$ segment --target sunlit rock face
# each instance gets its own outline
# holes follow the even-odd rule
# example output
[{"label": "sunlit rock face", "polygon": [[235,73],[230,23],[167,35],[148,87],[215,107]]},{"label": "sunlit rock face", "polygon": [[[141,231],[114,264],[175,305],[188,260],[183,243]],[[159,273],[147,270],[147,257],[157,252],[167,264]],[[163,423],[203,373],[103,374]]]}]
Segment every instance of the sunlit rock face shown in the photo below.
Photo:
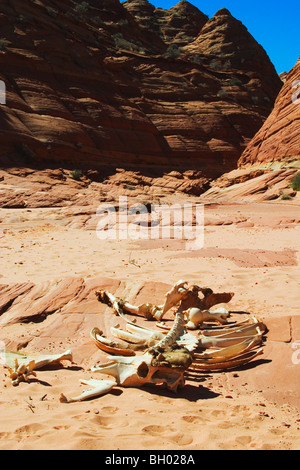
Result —
[{"label": "sunlit rock face", "polygon": [[[221,10],[211,19],[187,2],[182,1],[168,10],[156,8],[146,1],[128,0],[122,4],[115,0],[80,2],[67,0],[57,9],[46,0],[36,3],[28,0],[18,4],[18,12],[12,4],[0,5],[1,42],[0,47],[0,59],[3,63],[0,78],[7,86],[6,105],[1,105],[0,122],[1,143],[0,156],[2,164],[43,165],[48,161],[55,166],[141,168],[160,168],[196,171],[204,183],[234,168],[245,147],[267,118],[282,84],[265,52],[251,36],[241,22],[233,18],[227,10]],[[202,191],[200,183],[196,194]]]},{"label": "sunlit rock face", "polygon": [[284,84],[278,96],[273,110],[261,128],[251,141],[242,155],[239,161],[240,166],[267,164],[273,163],[283,167],[291,167],[298,162],[298,169],[300,166],[300,105],[300,58],[288,74],[285,74]]}]

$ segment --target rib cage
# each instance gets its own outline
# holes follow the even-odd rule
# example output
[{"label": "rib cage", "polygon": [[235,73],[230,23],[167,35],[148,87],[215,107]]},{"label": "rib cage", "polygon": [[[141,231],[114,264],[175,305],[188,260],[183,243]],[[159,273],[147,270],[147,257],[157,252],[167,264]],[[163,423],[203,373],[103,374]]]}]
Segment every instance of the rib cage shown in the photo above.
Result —
[{"label": "rib cage", "polygon": [[[133,306],[127,302],[117,298],[112,294],[105,291],[97,291],[96,295],[100,301],[107,303],[104,299],[109,299],[111,305],[115,310],[126,322],[126,331],[116,328],[112,328],[112,333],[125,342],[119,345],[116,351],[114,342],[106,339],[96,338],[92,331],[92,337],[98,347],[113,355],[123,351],[125,355],[129,354],[136,355],[135,351],[147,351],[154,347],[164,350],[174,344],[187,349],[191,352],[193,360],[191,368],[208,371],[220,370],[236,368],[249,362],[262,353],[263,335],[266,330],[265,325],[253,316],[249,316],[246,321],[239,323],[223,324],[218,327],[214,326],[200,330],[198,337],[187,331],[184,313],[181,307],[183,302],[179,300],[172,328],[168,331],[163,323],[159,322],[157,326],[161,327],[161,332],[156,330],[138,326],[127,318],[125,313],[127,304],[129,306],[128,313],[139,313],[139,307]],[[186,299],[185,293],[189,291],[183,287],[185,282],[179,280],[166,295],[171,309],[174,305],[170,299],[170,293],[174,292],[178,295],[179,290],[183,294],[181,299]],[[152,305],[154,311],[166,311],[165,304],[157,307]],[[197,290],[194,285],[192,290]],[[197,291],[203,291],[199,287]]]},{"label": "rib cage", "polygon": [[[183,387],[185,383],[185,372],[191,370],[194,374],[202,371],[211,372],[237,368],[248,363],[263,352],[263,334],[267,331],[264,323],[251,316],[240,322],[230,323],[226,320],[230,313],[225,310],[212,312],[208,309],[208,305],[216,305],[220,299],[223,303],[232,299],[233,293],[214,294],[211,289],[202,289],[197,286],[187,289],[185,281],[178,281],[166,295],[164,304],[157,306],[150,303],[135,306],[126,301],[116,298],[112,293],[105,291],[96,291],[98,299],[113,308],[116,314],[125,321],[126,328],[113,327],[110,332],[122,342],[110,340],[96,327],[91,330],[91,338],[98,347],[109,354],[107,362],[91,369],[92,371],[112,375],[115,380],[81,380],[91,387],[76,397],[70,399],[61,393],[60,401],[64,403],[80,401],[107,393],[116,385],[127,387],[139,387],[146,384],[163,384],[169,389],[176,392],[179,387]],[[72,360],[71,351],[56,355],[39,356],[22,355],[5,351],[0,357],[9,369],[13,385],[18,385],[20,381],[28,381],[29,375],[35,375],[34,371],[43,365],[63,360]],[[157,330],[138,325],[127,317],[126,312],[157,320]],[[177,308],[171,329],[161,320],[163,315],[173,307]],[[187,330],[191,323],[199,327],[198,335]],[[221,324],[207,327],[203,327],[207,321]],[[203,299],[196,298],[199,292],[205,294]],[[191,319],[191,310],[196,310],[196,314]]]}]

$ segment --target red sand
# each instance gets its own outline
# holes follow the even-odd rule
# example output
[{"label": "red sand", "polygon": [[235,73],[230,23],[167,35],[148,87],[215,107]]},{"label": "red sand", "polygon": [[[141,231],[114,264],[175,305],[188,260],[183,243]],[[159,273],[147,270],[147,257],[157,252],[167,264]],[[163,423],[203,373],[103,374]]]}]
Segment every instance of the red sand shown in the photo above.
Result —
[{"label": "red sand", "polygon": [[[9,286],[1,294],[1,301],[20,284],[14,303],[5,307],[1,316],[1,339],[12,348],[27,352],[59,352],[72,348],[75,364],[64,363],[64,367],[38,371],[37,378],[13,388],[5,370],[0,366],[0,379],[3,385],[0,391],[0,449],[168,449],[183,450],[206,449],[298,449],[300,445],[300,365],[292,361],[293,343],[300,339],[299,292],[299,205],[282,203],[207,206],[205,210],[206,225],[204,248],[198,251],[186,253],[184,241],[99,241],[94,230],[66,227],[57,209],[0,209],[3,234],[0,240],[1,284]],[[235,295],[229,305],[231,311],[249,312],[264,320],[269,329],[263,355],[260,360],[240,370],[188,377],[185,387],[176,395],[161,388],[123,389],[118,387],[102,397],[80,403],[64,404],[59,402],[60,393],[75,396],[84,389],[78,380],[93,376],[88,369],[104,356],[89,339],[89,330],[96,325],[110,335],[109,327],[119,321],[108,307],[102,306],[94,297],[94,290],[103,284],[133,300],[137,298],[161,302],[165,290],[180,278],[217,291],[234,291]],[[35,284],[32,297],[26,297],[26,282]],[[16,321],[27,316],[26,323]]]}]

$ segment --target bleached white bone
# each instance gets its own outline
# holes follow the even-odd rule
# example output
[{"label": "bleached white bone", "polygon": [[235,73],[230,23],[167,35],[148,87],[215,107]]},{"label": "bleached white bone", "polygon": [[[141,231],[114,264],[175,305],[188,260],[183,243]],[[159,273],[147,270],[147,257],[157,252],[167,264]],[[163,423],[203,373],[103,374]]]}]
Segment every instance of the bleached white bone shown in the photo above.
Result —
[{"label": "bleached white bone", "polygon": [[40,354],[24,354],[16,352],[8,351],[4,351],[1,355],[2,360],[9,370],[13,385],[18,385],[22,381],[27,381],[29,375],[36,375],[34,371],[48,365],[52,364],[59,363],[64,360],[72,361],[72,352],[68,350],[64,352],[59,354],[48,354],[44,355]]},{"label": "bleached white bone", "polygon": [[190,365],[192,361],[191,353],[185,348],[180,348],[177,344],[177,342],[184,332],[184,318],[182,312],[177,311],[173,326],[170,330],[153,348],[149,348],[145,353],[139,356],[130,357],[118,356],[109,356],[110,362],[92,368],[92,371],[112,375],[116,380],[118,384],[127,387],[139,387],[145,384],[164,384],[171,390],[175,390],[184,384],[184,372]]},{"label": "bleached white bone", "polygon": [[116,385],[116,381],[106,380],[94,380],[96,379],[85,380],[81,379],[80,382],[91,387],[91,388],[85,390],[79,395],[75,397],[67,397],[62,393],[60,396],[60,402],[65,403],[70,403],[82,401],[93,397],[97,397],[109,392]]},{"label": "bleached white bone", "polygon": [[126,325],[126,329],[130,332],[135,333],[139,336],[144,338],[145,339],[150,339],[159,340],[163,339],[166,333],[165,332],[155,331],[155,330],[129,323],[129,324]]},{"label": "bleached white bone", "polygon": [[128,331],[125,331],[121,329],[115,327],[111,327],[111,333],[116,337],[130,343],[137,344],[145,344],[145,338],[142,337],[137,333],[134,334]]},{"label": "bleached white bone", "polygon": [[221,324],[227,323],[227,319],[229,315],[229,313],[225,308],[221,308],[217,310],[213,311],[206,310],[206,311],[201,310],[198,308],[192,307],[184,312],[187,318],[187,328],[192,329],[196,329],[205,322],[217,322]]},{"label": "bleached white bone", "polygon": [[191,368],[198,370],[207,371],[214,371],[219,370],[234,369],[241,366],[246,364],[254,359],[254,358],[263,353],[263,348],[259,348],[258,350],[254,351],[249,351],[233,358],[215,363],[206,363],[203,361],[197,361],[193,362]]},{"label": "bleached white bone", "polygon": [[184,286],[188,283],[185,281],[180,280],[170,289],[165,296],[165,301],[160,314],[156,314],[155,317],[158,321],[160,321],[165,313],[170,310],[173,306],[175,306],[186,296],[187,290]]},{"label": "bleached white bone", "polygon": [[195,353],[194,356],[195,362],[201,361],[207,364],[212,364],[217,362],[221,362],[238,356],[246,352],[256,346],[260,343],[254,339],[248,339],[233,345],[224,348],[209,352]]},{"label": "bleached white bone", "polygon": [[115,356],[108,357],[109,362],[92,368],[92,371],[110,375],[114,377],[118,385],[125,387],[141,387],[146,384],[164,384],[170,390],[176,391],[179,386],[183,386],[184,382],[184,369],[176,368],[160,365],[153,365],[153,355],[147,352],[142,355],[133,357]]},{"label": "bleached white bone", "polygon": [[5,364],[9,367],[13,367],[17,358],[17,360],[19,365],[28,365],[31,361],[35,361],[35,369],[41,368],[47,365],[59,362],[65,360],[72,361],[72,353],[70,349],[64,352],[57,354],[25,354],[17,352],[5,351],[1,356],[1,357]]},{"label": "bleached white bone", "polygon": [[113,354],[122,354],[128,356],[135,356],[135,354],[133,346],[127,343],[122,344],[122,345],[105,337],[102,331],[95,327],[91,330],[90,335],[92,339],[98,348],[106,352]]},{"label": "bleached white bone", "polygon": [[130,313],[137,315],[145,316],[147,318],[154,318],[160,321],[165,313],[180,302],[185,296],[188,291],[185,287],[186,281],[178,281],[166,294],[164,304],[158,306],[151,303],[145,303],[138,306],[134,306],[127,301],[120,300],[111,293],[107,291],[96,291],[96,294],[99,300],[103,301],[110,304],[115,311],[117,313],[121,316],[123,316],[123,309]]},{"label": "bleached white bone", "polygon": [[[111,305],[118,314],[126,320],[126,332],[118,327],[112,329],[113,334],[124,341],[129,346],[122,346],[103,337],[102,343],[115,354],[120,351],[119,355],[108,357],[109,362],[96,366],[91,370],[113,376],[118,384],[125,387],[139,387],[145,384],[153,384],[162,383],[172,390],[177,390],[178,386],[184,385],[184,372],[190,368],[197,370],[214,370],[231,369],[247,363],[261,353],[263,348],[257,349],[262,343],[262,336],[266,327],[254,317],[237,323],[228,322],[229,312],[223,307],[213,311],[209,308],[218,303],[227,302],[233,297],[233,293],[214,294],[211,289],[203,289],[193,285],[190,290],[185,287],[186,282],[180,280],[166,294],[164,304],[158,306],[148,303],[135,307],[126,301],[118,299],[112,294],[99,290],[99,295],[102,301]],[[159,321],[158,325],[166,331],[156,331],[148,328],[137,326],[135,322],[127,318],[124,312],[134,313],[148,318],[153,317]],[[174,306],[178,306],[171,329],[160,321],[164,314]],[[198,336],[187,331],[188,327],[194,328],[202,326],[204,322],[216,322],[222,325],[201,329]],[[132,350],[140,348],[145,352],[141,355],[127,355],[127,349]],[[204,295],[203,299],[198,298],[198,291]]]}]

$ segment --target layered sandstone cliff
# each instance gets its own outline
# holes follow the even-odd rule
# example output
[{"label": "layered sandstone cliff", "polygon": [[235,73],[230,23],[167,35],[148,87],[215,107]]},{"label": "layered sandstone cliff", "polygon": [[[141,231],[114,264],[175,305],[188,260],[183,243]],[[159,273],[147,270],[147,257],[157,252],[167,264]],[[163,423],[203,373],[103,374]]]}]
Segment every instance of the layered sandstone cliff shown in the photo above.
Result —
[{"label": "layered sandstone cliff", "polygon": [[117,0],[79,2],[51,0],[31,1],[5,0],[0,7],[1,40],[0,45],[1,80],[5,82],[7,90],[6,105],[0,106],[1,165],[23,164],[32,166],[46,162],[54,165],[93,168],[104,166],[127,168],[161,167],[170,169],[199,170],[204,183],[234,168],[246,145],[262,125],[269,114],[282,84],[266,54],[241,23],[233,18],[227,10],[221,10],[210,20],[194,6],[183,0],[169,10],[157,9],[145,0],[128,0],[122,4]]},{"label": "layered sandstone cliff", "polygon": [[290,72],[284,75],[284,84],[276,100],[274,108],[264,124],[249,143],[239,160],[237,169],[223,175],[218,179],[212,182],[212,187],[202,197],[217,200],[265,200],[282,199],[297,203],[300,195],[293,182],[300,169],[300,58]]},{"label": "layered sandstone cliff", "polygon": [[264,165],[269,166],[272,162],[278,167],[291,167],[298,162],[300,168],[300,57],[296,64],[292,69],[285,77],[285,83],[281,90],[275,103],[274,109],[264,124],[251,141],[242,155],[239,161],[239,166],[242,167],[251,165],[260,166]]}]

